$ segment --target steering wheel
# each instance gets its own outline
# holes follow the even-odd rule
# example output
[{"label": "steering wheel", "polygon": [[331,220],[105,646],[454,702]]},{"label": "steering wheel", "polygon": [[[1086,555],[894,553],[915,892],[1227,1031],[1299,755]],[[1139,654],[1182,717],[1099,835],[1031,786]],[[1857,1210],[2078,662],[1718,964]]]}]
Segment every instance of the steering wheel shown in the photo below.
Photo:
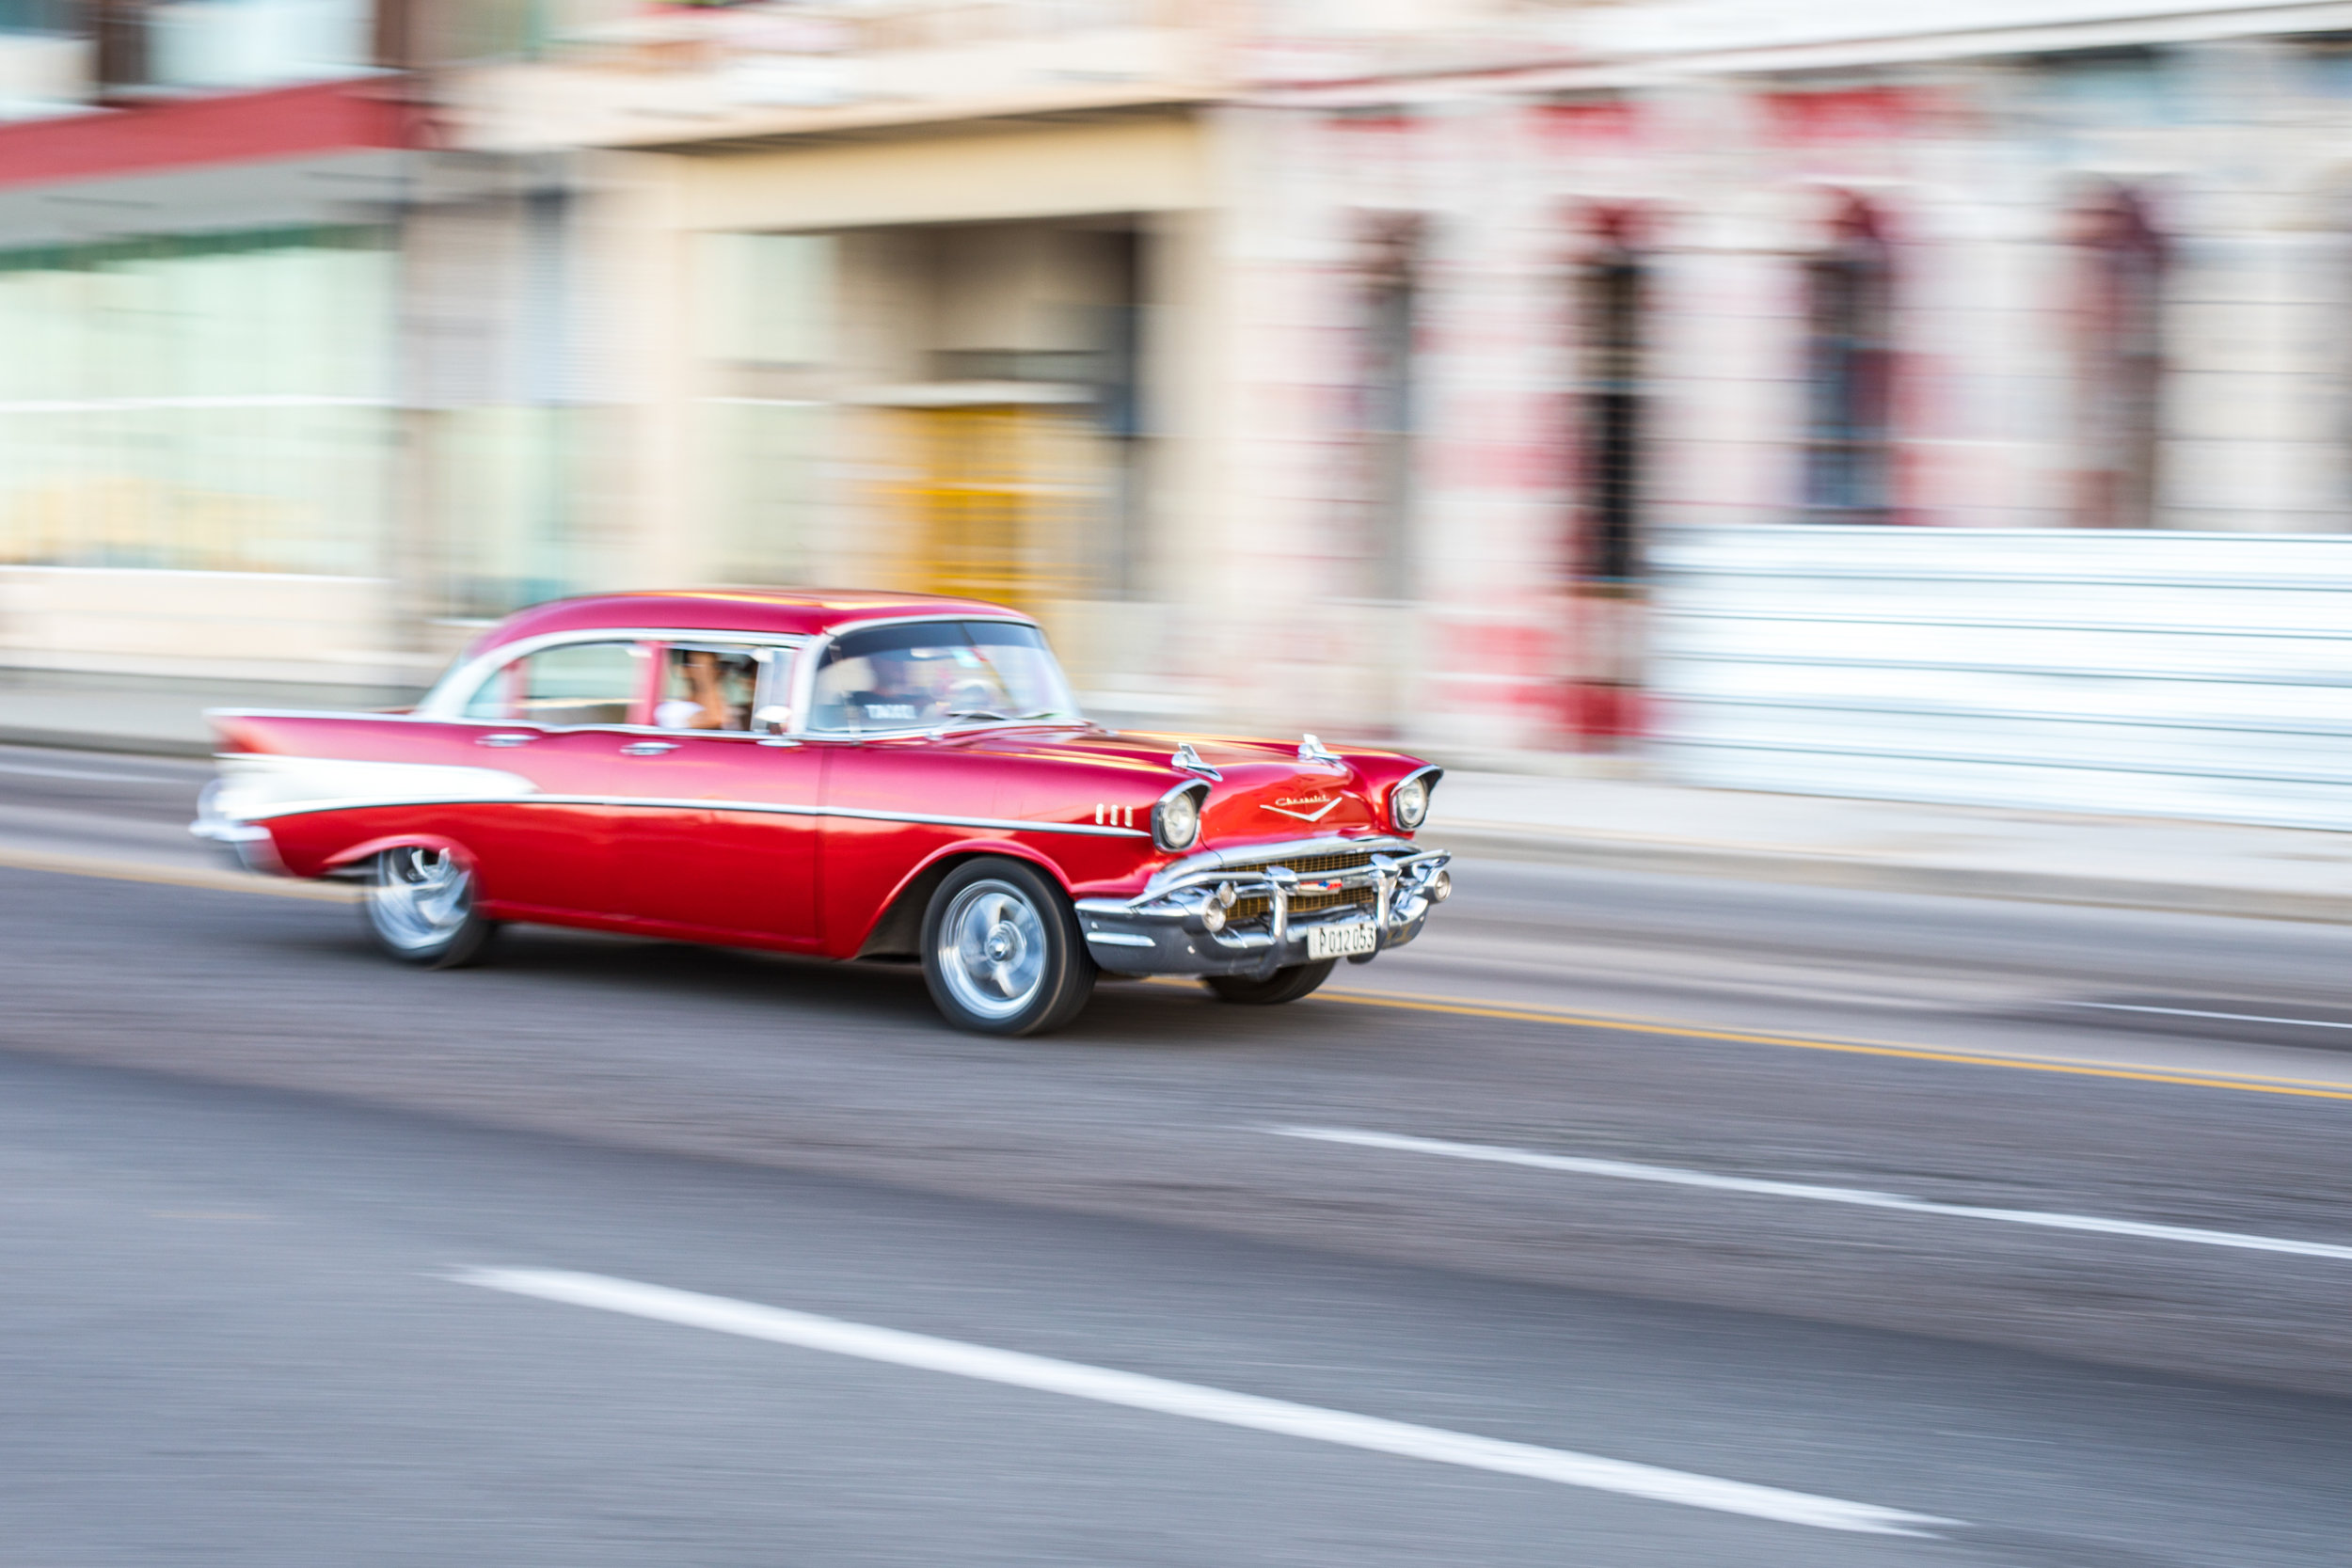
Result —
[{"label": "steering wheel", "polygon": [[968,677],[951,684],[945,700],[943,710],[949,713],[993,710],[1003,699],[993,683],[976,677]]}]

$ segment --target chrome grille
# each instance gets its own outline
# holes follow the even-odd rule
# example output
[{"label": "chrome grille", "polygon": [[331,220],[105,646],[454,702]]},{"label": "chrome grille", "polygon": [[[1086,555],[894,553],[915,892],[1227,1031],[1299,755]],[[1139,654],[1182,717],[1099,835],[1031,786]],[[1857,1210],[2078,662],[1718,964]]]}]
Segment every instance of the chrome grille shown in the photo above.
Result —
[{"label": "chrome grille", "polygon": [[1260,872],[1272,865],[1283,865],[1304,878],[1361,869],[1370,866],[1374,852],[1370,849],[1348,849],[1334,852],[1274,857],[1237,863],[1232,868],[1237,872]]},{"label": "chrome grille", "polygon": [[[1293,895],[1287,902],[1292,917],[1350,906],[1372,911],[1377,906],[1377,888],[1367,886],[1323,893]],[[1263,896],[1243,896],[1238,899],[1228,914],[1229,924],[1238,926],[1267,919],[1271,911],[1270,900]]]},{"label": "chrome grille", "polygon": [[[1232,869],[1238,873],[1253,873],[1279,864],[1307,879],[1364,869],[1372,863],[1374,850],[1367,848],[1351,848],[1321,853],[1271,857],[1237,864]],[[1377,905],[1377,889],[1370,886],[1325,892],[1293,894],[1287,904],[1293,917],[1347,907],[1375,911]],[[1227,915],[1231,925],[1244,926],[1268,919],[1271,911],[1270,900],[1262,895],[1246,895],[1238,899]]]}]

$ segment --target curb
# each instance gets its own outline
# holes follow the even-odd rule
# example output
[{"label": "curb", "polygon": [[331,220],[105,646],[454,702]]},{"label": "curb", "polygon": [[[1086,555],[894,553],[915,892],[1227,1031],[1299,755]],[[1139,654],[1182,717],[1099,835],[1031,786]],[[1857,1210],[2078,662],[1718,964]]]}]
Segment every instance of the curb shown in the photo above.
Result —
[{"label": "curb", "polygon": [[206,740],[71,731],[0,725],[0,744],[26,747],[121,754],[208,759],[215,753],[213,744]]},{"label": "curb", "polygon": [[1949,866],[1724,847],[1659,844],[1470,828],[1436,830],[1431,837],[1463,857],[1724,879],[1736,880],[2352,926],[2352,892],[2342,897],[2280,890]]}]

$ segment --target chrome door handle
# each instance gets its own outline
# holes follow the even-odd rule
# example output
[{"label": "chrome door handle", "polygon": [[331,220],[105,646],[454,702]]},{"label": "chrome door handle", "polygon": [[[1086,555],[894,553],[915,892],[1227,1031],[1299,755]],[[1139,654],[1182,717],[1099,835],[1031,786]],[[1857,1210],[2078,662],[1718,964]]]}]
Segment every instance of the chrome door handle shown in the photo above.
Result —
[{"label": "chrome door handle", "polygon": [[631,743],[620,749],[623,755],[646,757],[660,755],[677,749],[675,743],[649,740]]},{"label": "chrome door handle", "polygon": [[539,737],[535,735],[516,733],[497,733],[477,737],[476,743],[483,746],[502,748],[519,746],[531,743]]}]

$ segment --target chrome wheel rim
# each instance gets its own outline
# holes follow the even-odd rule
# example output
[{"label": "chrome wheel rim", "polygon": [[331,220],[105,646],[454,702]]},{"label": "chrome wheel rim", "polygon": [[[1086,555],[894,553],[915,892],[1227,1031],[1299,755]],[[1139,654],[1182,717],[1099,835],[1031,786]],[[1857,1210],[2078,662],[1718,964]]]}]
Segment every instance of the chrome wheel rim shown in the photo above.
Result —
[{"label": "chrome wheel rim", "polygon": [[446,942],[463,927],[471,911],[471,877],[449,852],[421,847],[408,847],[387,852],[381,859],[369,895],[371,913],[375,927],[388,942],[406,951],[424,950]]},{"label": "chrome wheel rim", "polygon": [[1047,940],[1044,919],[1025,892],[1005,881],[984,880],[961,890],[952,901],[940,927],[937,957],[940,973],[957,1003],[974,1015],[992,1020],[1009,1019],[1031,1005],[1044,987]]}]

